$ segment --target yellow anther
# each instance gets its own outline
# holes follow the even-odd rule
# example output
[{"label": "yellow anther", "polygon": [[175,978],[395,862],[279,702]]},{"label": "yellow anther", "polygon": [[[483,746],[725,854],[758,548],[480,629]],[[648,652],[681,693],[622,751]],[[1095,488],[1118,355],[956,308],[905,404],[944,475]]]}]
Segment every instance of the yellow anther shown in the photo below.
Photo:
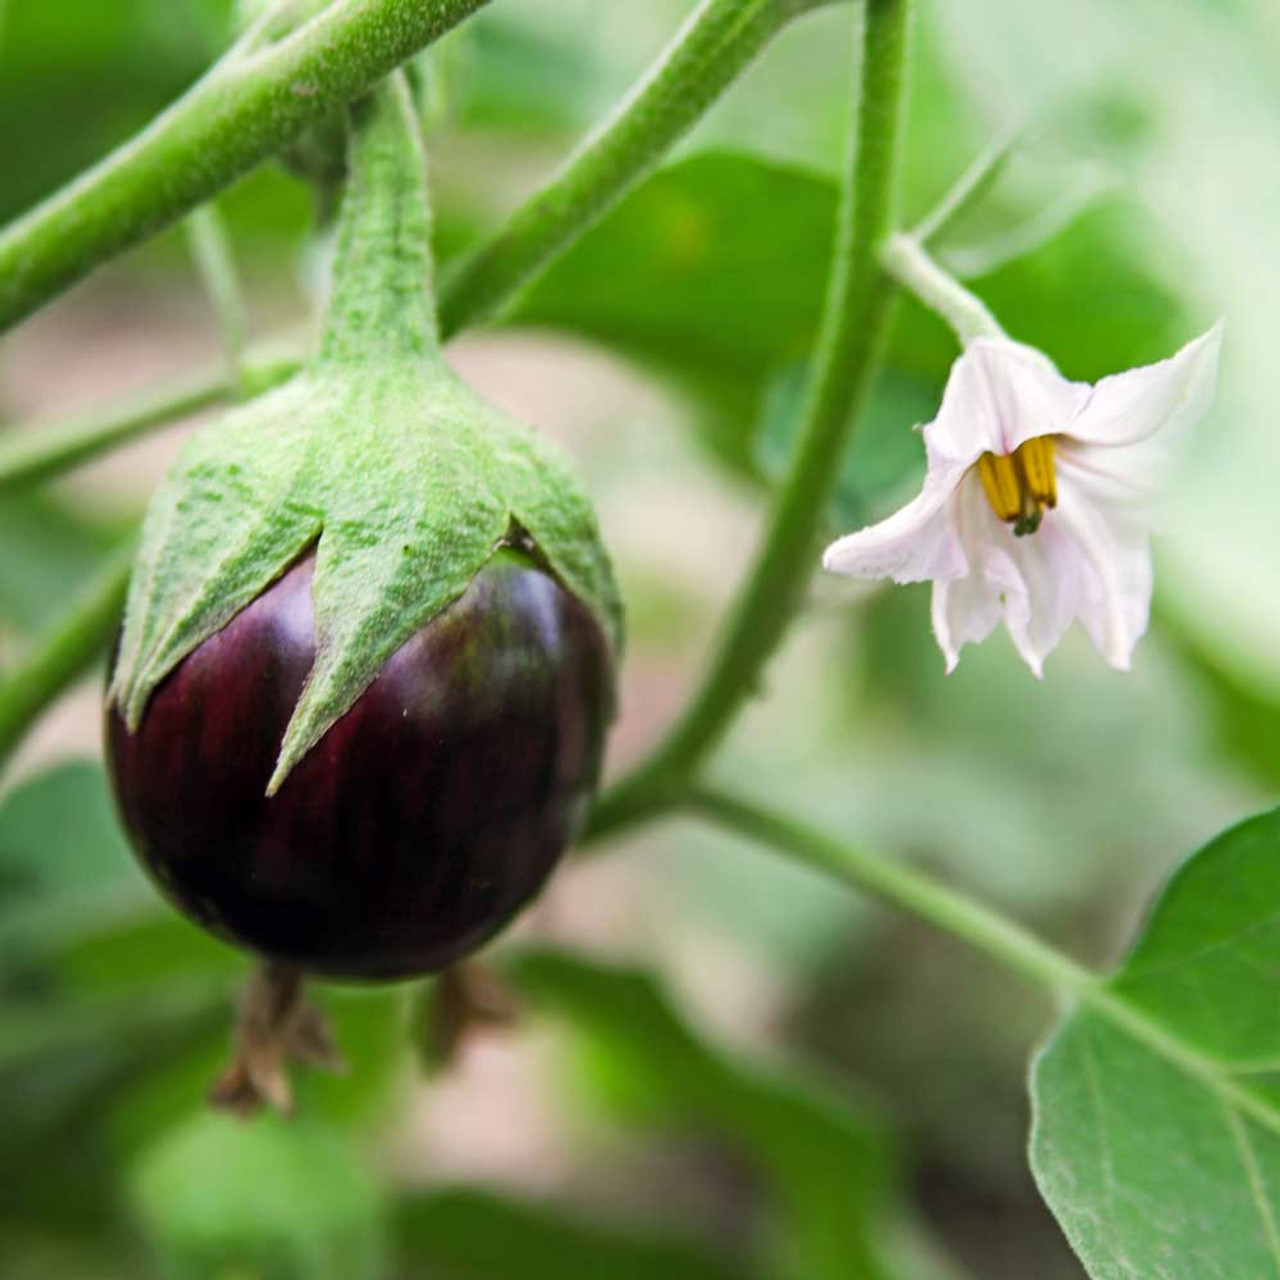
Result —
[{"label": "yellow anther", "polygon": [[1013,524],[1015,536],[1033,534],[1039,527],[1045,510],[1056,506],[1057,496],[1053,439],[1046,435],[1027,440],[1011,454],[982,453],[977,464],[978,474],[991,507],[1000,520]]},{"label": "yellow anther", "polygon": [[978,473],[988,500],[999,519],[1009,521],[1018,519],[1022,513],[1022,484],[1012,456],[984,452],[978,460]]},{"label": "yellow anther", "polygon": [[1056,507],[1057,497],[1053,437],[1041,436],[1027,440],[1015,451],[1014,460],[1019,463],[1026,488],[1039,507]]}]

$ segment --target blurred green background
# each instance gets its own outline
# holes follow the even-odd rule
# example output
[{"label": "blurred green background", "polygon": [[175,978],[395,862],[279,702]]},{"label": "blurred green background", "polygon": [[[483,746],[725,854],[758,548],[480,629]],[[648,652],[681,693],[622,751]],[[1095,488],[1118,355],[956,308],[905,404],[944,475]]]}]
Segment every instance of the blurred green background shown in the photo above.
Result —
[{"label": "blurred green background", "polygon": [[[117,830],[97,759],[98,681],[55,706],[3,779],[0,812],[0,1267],[4,1279],[130,1277],[769,1278],[1056,1280],[1082,1276],[1025,1170],[1024,1061],[1052,1014],[1040,997],[956,946],[688,821],[654,827],[599,859],[567,863],[540,904],[491,955],[523,1003],[518,1027],[480,1032],[444,1067],[426,1052],[427,989],[321,991],[353,1068],[346,1077],[301,1080],[301,1119],[243,1125],[204,1113],[203,1090],[222,1061],[243,959],[173,916],[142,881]],[[1112,673],[1074,633],[1035,683],[1002,635],[966,655],[950,679],[928,633],[927,589],[881,590],[819,580],[809,609],[715,769],[854,839],[909,857],[974,890],[1094,963],[1116,956],[1166,869],[1224,824],[1274,798],[1280,778],[1279,362],[1280,16],[1269,0],[1080,0],[1068,6],[920,0],[904,210],[919,217],[993,137],[1015,128],[1023,142],[991,195],[943,247],[1015,337],[1041,345],[1071,377],[1088,378],[1161,357],[1222,314],[1229,322],[1217,409],[1191,441],[1162,516],[1154,624],[1129,677]],[[611,770],[635,759],[679,705],[755,538],[763,497],[786,457],[796,383],[820,302],[849,97],[850,7],[839,5],[796,23],[658,172],[524,295],[500,325],[454,344],[455,363],[483,392],[573,449],[595,492],[629,603],[632,640]],[[443,258],[495,224],[645,68],[690,7],[687,1],[500,0],[431,55],[438,105],[430,143]],[[195,77],[228,39],[223,0],[8,0],[0,11],[0,217],[11,217],[136,129]],[[177,229],[82,284],[0,343],[0,416],[19,431],[217,357],[217,332]],[[163,432],[42,491],[0,502],[0,658],[17,650],[129,528],[184,432]],[[879,517],[917,484],[923,461],[911,425],[930,417],[955,349],[940,324],[904,304],[883,382],[843,474],[833,532]],[[323,271],[305,186],[268,166],[221,197],[260,334],[303,317]]]}]

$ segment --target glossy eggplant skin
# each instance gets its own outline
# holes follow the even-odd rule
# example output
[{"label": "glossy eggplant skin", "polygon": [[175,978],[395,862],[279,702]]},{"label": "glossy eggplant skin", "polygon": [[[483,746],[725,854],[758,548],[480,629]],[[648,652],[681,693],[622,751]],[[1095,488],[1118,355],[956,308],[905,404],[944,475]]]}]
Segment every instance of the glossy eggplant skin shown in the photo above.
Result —
[{"label": "glossy eggplant skin", "polygon": [[516,551],[499,551],[455,603],[412,637],[269,799],[265,793],[284,732],[314,659],[311,558],[302,561],[184,660],[153,694],[137,732],[131,734],[114,708],[107,712],[105,751],[120,813],[142,864],[176,907],[216,934],[261,955],[330,977],[361,980],[391,979],[439,970],[485,943],[537,893],[580,826],[597,783],[611,692],[610,654],[602,630],[584,605]]}]

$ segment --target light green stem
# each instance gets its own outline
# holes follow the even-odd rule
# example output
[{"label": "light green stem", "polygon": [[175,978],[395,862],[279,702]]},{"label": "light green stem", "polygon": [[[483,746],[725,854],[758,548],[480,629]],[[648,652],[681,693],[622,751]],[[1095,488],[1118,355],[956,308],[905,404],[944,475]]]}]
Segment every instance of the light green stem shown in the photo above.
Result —
[{"label": "light green stem", "polygon": [[4,673],[0,681],[0,765],[7,759],[41,711],[89,668],[116,627],[123,610],[134,549],[131,542],[112,555],[96,577],[66,613],[34,641],[26,655]]},{"label": "light green stem", "polygon": [[833,267],[796,446],[788,473],[777,492],[760,550],[728,618],[708,670],[686,711],[651,757],[600,802],[590,822],[589,838],[601,837],[677,800],[745,702],[757,691],[763,669],[799,607],[818,559],[820,534],[839,471],[839,463],[883,359],[895,285],[880,265],[880,254],[893,229],[912,0],[868,0],[861,8],[861,53],[854,127],[844,179]]},{"label": "light green stem", "polygon": [[1004,332],[994,316],[980,299],[962,285],[933,259],[914,236],[897,233],[885,246],[883,259],[886,269],[924,304],[948,323],[964,347],[977,338],[1005,337]]},{"label": "light green stem", "polygon": [[256,395],[285,380],[300,367],[299,357],[278,346],[265,347],[245,361],[238,377],[229,376],[225,367],[202,372],[173,385],[149,392],[146,396],[59,423],[12,428],[0,442],[0,492],[47,479],[146,432],[207,407],[232,400],[242,392]]},{"label": "light green stem", "polygon": [[382,360],[411,361],[439,356],[431,247],[431,220],[424,155],[417,118],[403,73],[397,73],[354,111],[348,157],[348,175],[338,223],[333,285],[319,350],[319,363],[365,366]]},{"label": "light green stem", "polygon": [[443,282],[440,325],[446,337],[488,318],[646,174],[740,74],[787,21],[826,0],[704,0],[637,87],[579,147],[556,174],[509,218],[499,231],[460,262]]},{"label": "light green stem", "polygon": [[770,848],[797,863],[822,872],[963,941],[1064,1002],[1077,1001],[1209,1089],[1227,1103],[1275,1131],[1275,1113],[1264,1098],[1242,1085],[1222,1063],[1158,1022],[1150,1013],[1118,992],[1105,976],[1089,969],[998,912],[905,864],[840,841],[795,819],[712,787],[699,787],[685,798],[688,810]]},{"label": "light green stem", "polygon": [[337,106],[358,97],[410,56],[481,7],[488,0],[336,0],[320,14],[275,43],[251,53],[236,47],[203,78],[140,134],[0,233],[0,330],[22,318],[113,255],[141,241],[211,197]]},{"label": "light green stem", "polygon": [[195,209],[185,222],[188,244],[207,297],[216,319],[230,371],[238,382],[242,373],[247,326],[247,309],[235,267],[233,255],[224,223],[215,205],[211,203]]},{"label": "light green stem", "polygon": [[696,787],[686,800],[688,809],[771,848],[795,861],[824,872],[973,945],[1005,966],[1054,992],[1079,997],[1090,995],[1099,983],[1098,976],[993,909],[938,882],[906,864],[839,841],[796,820],[712,787]]}]

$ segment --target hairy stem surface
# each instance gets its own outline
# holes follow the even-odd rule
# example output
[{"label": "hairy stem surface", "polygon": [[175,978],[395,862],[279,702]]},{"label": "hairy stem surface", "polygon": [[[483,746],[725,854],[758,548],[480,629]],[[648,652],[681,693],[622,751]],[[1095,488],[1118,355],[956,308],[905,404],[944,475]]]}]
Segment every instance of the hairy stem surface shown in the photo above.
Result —
[{"label": "hairy stem surface", "polygon": [[282,39],[250,53],[236,46],[208,74],[140,134],[0,233],[0,330],[24,317],[112,256],[141,241],[205,201],[299,134],[308,124],[363,93],[402,62],[481,7],[488,0],[338,0]]},{"label": "hairy stem surface", "polygon": [[735,601],[706,674],[687,709],[652,756],[602,800],[592,819],[589,837],[603,836],[677,800],[744,704],[758,688],[763,668],[797,612],[818,559],[819,537],[838,474],[839,463],[882,362],[895,289],[879,258],[893,230],[912,0],[868,0],[861,8],[860,70],[849,159],[844,178],[833,266],[796,445],[788,474],[777,491],[759,553]]}]

